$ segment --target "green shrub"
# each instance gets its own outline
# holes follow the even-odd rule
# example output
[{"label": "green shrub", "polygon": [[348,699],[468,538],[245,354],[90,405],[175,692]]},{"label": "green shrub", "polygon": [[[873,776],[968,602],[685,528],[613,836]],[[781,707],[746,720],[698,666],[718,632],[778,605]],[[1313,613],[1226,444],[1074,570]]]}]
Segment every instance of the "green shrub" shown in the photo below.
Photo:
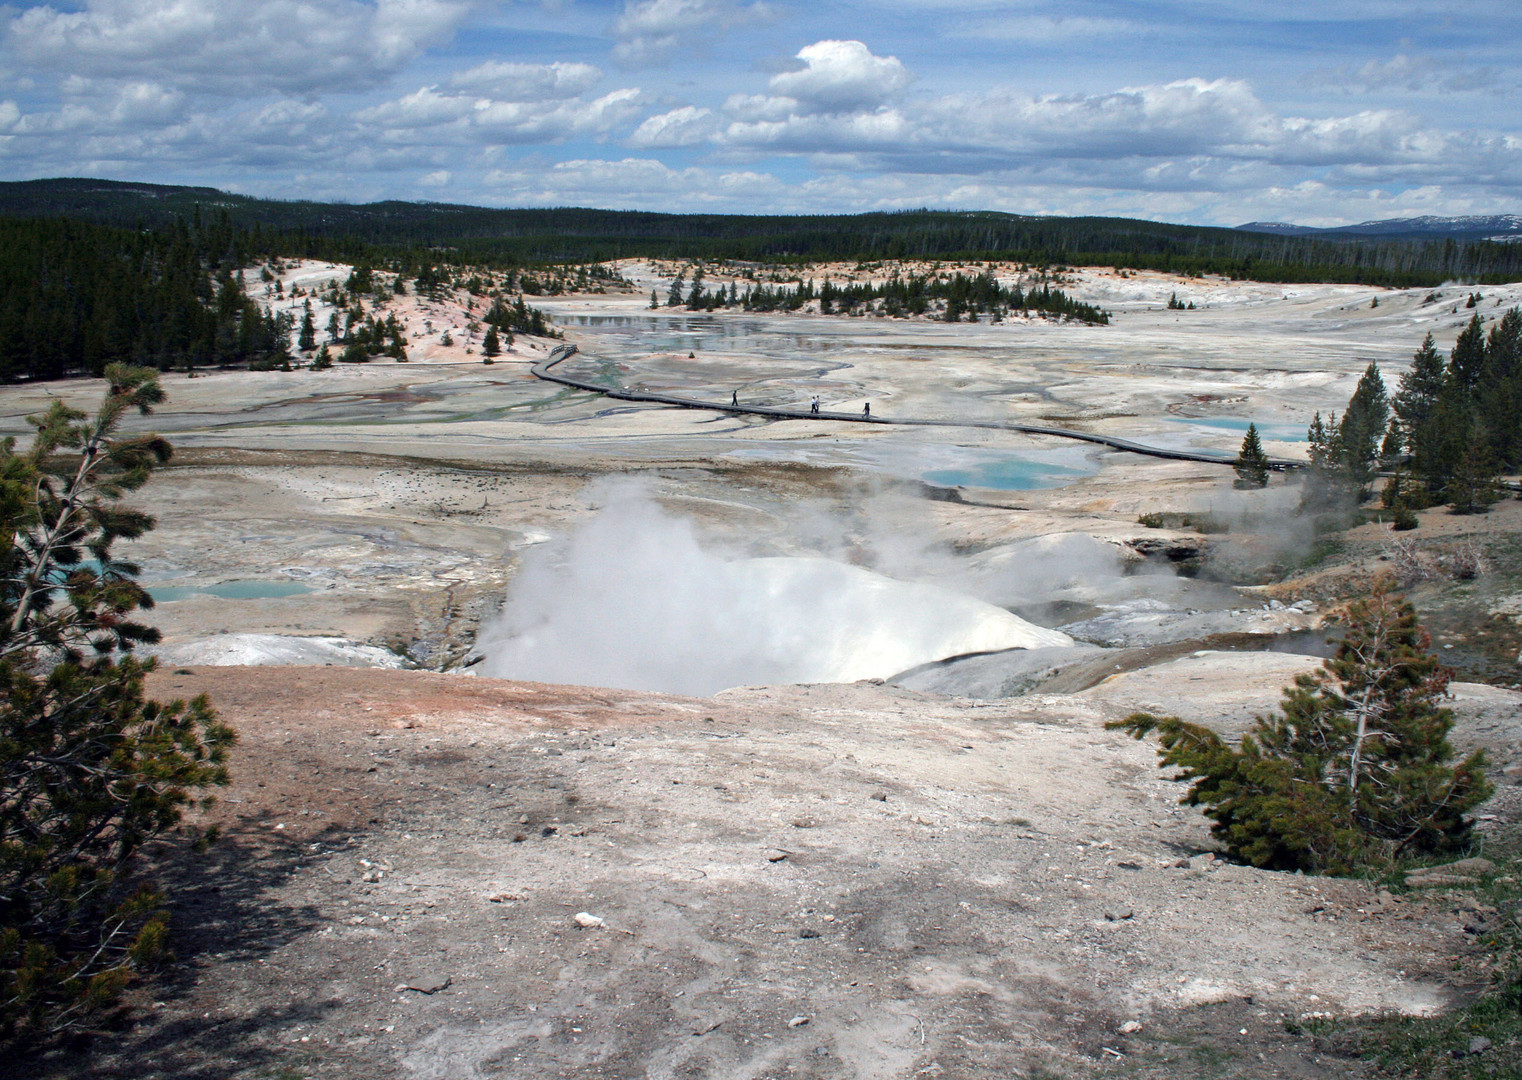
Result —
[{"label": "green shrub", "polygon": [[1346,875],[1408,855],[1461,847],[1470,829],[1465,814],[1490,795],[1481,751],[1449,766],[1452,713],[1440,705],[1450,675],[1426,651],[1427,640],[1409,604],[1382,589],[1349,607],[1349,628],[1335,655],[1315,675],[1302,675],[1284,693],[1282,713],[1259,718],[1235,749],[1204,726],[1139,713],[1110,725],[1142,738],[1155,731],[1159,734],[1161,766],[1182,769],[1175,779],[1191,785],[1181,802],[1200,806],[1215,823],[1211,831],[1233,856],[1260,867]]}]

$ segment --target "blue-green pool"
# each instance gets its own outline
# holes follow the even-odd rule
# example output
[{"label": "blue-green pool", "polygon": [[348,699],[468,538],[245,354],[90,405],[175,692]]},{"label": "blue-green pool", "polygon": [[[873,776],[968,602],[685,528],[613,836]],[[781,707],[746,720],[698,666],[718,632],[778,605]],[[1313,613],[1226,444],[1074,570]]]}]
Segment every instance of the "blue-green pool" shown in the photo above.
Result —
[{"label": "blue-green pool", "polygon": [[924,480],[929,483],[946,486],[978,487],[1001,490],[1028,490],[1058,486],[1075,476],[1084,475],[1084,470],[1013,456],[991,459],[962,466],[933,470],[922,474]]},{"label": "blue-green pool", "polygon": [[234,600],[281,598],[305,594],[314,591],[308,586],[294,582],[250,580],[237,580],[204,586],[149,586],[149,591],[156,602],[168,603],[205,595]]}]

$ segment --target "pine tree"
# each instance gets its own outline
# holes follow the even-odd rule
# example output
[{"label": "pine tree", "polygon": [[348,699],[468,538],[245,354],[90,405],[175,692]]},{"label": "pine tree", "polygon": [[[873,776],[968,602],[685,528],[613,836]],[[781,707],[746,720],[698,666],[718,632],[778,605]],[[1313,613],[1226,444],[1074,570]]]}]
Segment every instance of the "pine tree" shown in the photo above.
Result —
[{"label": "pine tree", "polygon": [[501,345],[496,326],[489,324],[483,343],[483,355],[488,358],[494,358],[501,354]]},{"label": "pine tree", "polygon": [[168,443],[154,435],[119,436],[119,426],[131,411],[146,413],[163,398],[155,371],[110,364],[105,399],[94,418],[59,403],[33,422],[37,430],[29,450],[17,454],[12,438],[0,443],[0,833],[0,1036],[73,1027],[116,998],[135,972],[163,954],[169,928],[161,893],[135,874],[135,856],[146,843],[174,831],[195,790],[228,783],[224,759],[235,737],[203,698],[162,704],[143,697],[143,678],[154,664],[133,659],[132,646],[159,640],[157,632],[132,620],[135,611],[153,604],[135,578],[139,568],[112,556],[114,541],[138,537],[153,527],[153,519],[118,502],[144,484],[171,453]]},{"label": "pine tree", "polygon": [[1361,490],[1366,490],[1373,477],[1381,439],[1388,423],[1389,409],[1386,389],[1376,364],[1370,362],[1344,412],[1340,428],[1340,463],[1349,481]]},{"label": "pine tree", "polygon": [[1500,491],[1497,482],[1497,470],[1484,425],[1477,422],[1470,426],[1469,435],[1458,463],[1444,489],[1444,498],[1454,514],[1468,514],[1480,512],[1498,499]]},{"label": "pine tree", "polygon": [[1485,342],[1481,316],[1477,313],[1460,333],[1450,354],[1448,373],[1462,388],[1471,389],[1478,383],[1485,361]]},{"label": "pine tree", "polygon": [[1315,675],[1301,675],[1283,694],[1282,713],[1259,718],[1235,749],[1204,726],[1140,713],[1110,725],[1142,738],[1155,731],[1160,735],[1160,767],[1182,768],[1176,779],[1191,786],[1180,802],[1201,807],[1230,854],[1259,867],[1348,875],[1405,855],[1455,848],[1465,842],[1470,827],[1464,816],[1490,795],[1480,750],[1450,766],[1452,713],[1441,705],[1450,675],[1426,650],[1428,642],[1410,605],[1382,588],[1349,606],[1349,631],[1336,652]]},{"label": "pine tree", "polygon": [[304,312],[298,335],[298,350],[305,352],[310,352],[316,348],[316,330],[314,318],[309,300],[304,306]]},{"label": "pine tree", "polygon": [[1512,307],[1492,329],[1486,343],[1485,365],[1476,395],[1477,412],[1489,435],[1491,451],[1497,465],[1504,470],[1522,469],[1522,311]]},{"label": "pine tree", "polygon": [[1235,486],[1261,488],[1267,486],[1269,475],[1269,461],[1264,451],[1255,424],[1250,423],[1242,443],[1235,467],[1238,479]]}]

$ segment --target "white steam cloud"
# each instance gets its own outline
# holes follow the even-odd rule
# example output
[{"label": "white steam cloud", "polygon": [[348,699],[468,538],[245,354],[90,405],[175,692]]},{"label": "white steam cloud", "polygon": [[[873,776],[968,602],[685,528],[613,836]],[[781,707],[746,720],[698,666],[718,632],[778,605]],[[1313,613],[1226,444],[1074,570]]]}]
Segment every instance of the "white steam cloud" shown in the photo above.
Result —
[{"label": "white steam cloud", "polygon": [[827,558],[727,558],[701,545],[689,522],[672,517],[638,491],[615,491],[595,516],[563,543],[530,550],[502,611],[481,629],[477,642],[485,676],[707,695],[730,686],[802,682],[838,682],[889,676],[926,662],[973,652],[1072,645],[1066,634],[1037,627],[994,605],[934,585],[905,582]]}]

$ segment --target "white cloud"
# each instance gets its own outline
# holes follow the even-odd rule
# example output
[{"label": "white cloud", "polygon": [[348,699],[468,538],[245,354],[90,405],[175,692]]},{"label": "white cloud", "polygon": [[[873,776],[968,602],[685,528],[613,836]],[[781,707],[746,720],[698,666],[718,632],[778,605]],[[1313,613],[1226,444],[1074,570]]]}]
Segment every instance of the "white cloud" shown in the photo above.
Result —
[{"label": "white cloud", "polygon": [[524,101],[565,99],[583,94],[602,80],[602,72],[591,64],[559,62],[548,64],[534,64],[491,61],[452,75],[450,85],[462,90],[503,99]]},{"label": "white cloud", "polygon": [[6,50],[24,65],[46,71],[89,71],[93,77],[135,79],[150,70],[158,81],[202,93],[247,94],[272,91],[296,95],[330,91],[352,91],[382,85],[429,46],[449,39],[470,6],[463,0],[219,0],[87,0],[79,11],[40,6],[10,16],[5,23]]},{"label": "white cloud", "polygon": [[594,99],[505,100],[443,92],[435,87],[424,87],[409,95],[356,112],[353,119],[374,131],[381,142],[404,142],[435,145],[552,142],[580,134],[600,135],[633,118],[637,110],[640,91],[635,88],[618,89]]},{"label": "white cloud", "polygon": [[670,61],[680,50],[706,47],[733,27],[771,19],[773,10],[765,3],[738,4],[731,0],[629,0],[612,29],[617,42],[612,53],[616,63],[630,67],[660,64]]},{"label": "white cloud", "polygon": [[911,81],[908,71],[896,57],[877,57],[860,41],[823,40],[805,47],[796,54],[805,64],[801,70],[778,73],[769,81],[773,93],[796,101],[800,112],[848,112],[881,106],[891,99]]},{"label": "white cloud", "polygon": [[732,210],[759,205],[774,206],[784,204],[790,187],[769,174],[745,170],[716,170],[699,167],[676,169],[654,159],[628,158],[618,161],[583,159],[560,162],[547,169],[502,169],[489,172],[483,179],[484,190],[493,200],[518,205],[594,205],[621,208],[646,208],[670,210],[677,201],[687,209],[696,206]]},{"label": "white cloud", "polygon": [[1371,59],[1356,67],[1346,66],[1316,73],[1316,78],[1325,85],[1348,92],[1370,94],[1393,90],[1414,93],[1450,94],[1500,90],[1503,86],[1502,76],[1494,67],[1478,66],[1463,58],[1401,53],[1387,59]]},{"label": "white cloud", "polygon": [[716,131],[717,123],[711,110],[690,105],[646,118],[626,141],[628,145],[639,148],[671,148],[698,145],[708,140]]}]

